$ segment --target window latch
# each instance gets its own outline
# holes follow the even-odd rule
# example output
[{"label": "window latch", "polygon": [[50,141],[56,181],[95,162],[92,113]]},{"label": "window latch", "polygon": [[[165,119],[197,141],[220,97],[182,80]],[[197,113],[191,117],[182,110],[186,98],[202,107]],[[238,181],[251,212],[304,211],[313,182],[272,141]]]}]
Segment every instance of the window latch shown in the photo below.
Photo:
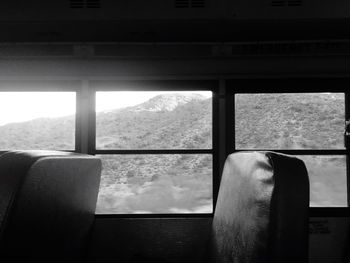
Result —
[{"label": "window latch", "polygon": [[344,138],[344,145],[346,149],[350,148],[350,121],[349,119],[345,121],[345,125]]}]

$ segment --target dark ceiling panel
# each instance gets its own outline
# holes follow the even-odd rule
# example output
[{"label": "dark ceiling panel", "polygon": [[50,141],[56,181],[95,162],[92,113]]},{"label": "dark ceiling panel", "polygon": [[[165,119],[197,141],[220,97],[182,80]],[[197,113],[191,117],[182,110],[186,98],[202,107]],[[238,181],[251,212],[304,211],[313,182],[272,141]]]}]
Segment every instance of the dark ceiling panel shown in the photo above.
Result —
[{"label": "dark ceiling panel", "polygon": [[345,38],[350,38],[350,1],[346,0],[246,0],[242,1],[222,0],[129,0],[122,1],[110,0],[30,0],[26,1],[16,0],[3,0],[0,12],[0,41],[5,42],[15,41],[26,42],[98,41],[105,42],[115,41],[130,42],[163,42],[218,41],[273,40]]},{"label": "dark ceiling panel", "polygon": [[209,42],[226,41],[241,41],[292,40],[325,39],[350,39],[350,19],[340,19],[338,20],[282,20],[278,21],[274,20],[238,21],[162,21],[132,21],[132,23],[114,22],[69,22],[31,23],[0,23],[0,42],[194,42],[205,41]]}]

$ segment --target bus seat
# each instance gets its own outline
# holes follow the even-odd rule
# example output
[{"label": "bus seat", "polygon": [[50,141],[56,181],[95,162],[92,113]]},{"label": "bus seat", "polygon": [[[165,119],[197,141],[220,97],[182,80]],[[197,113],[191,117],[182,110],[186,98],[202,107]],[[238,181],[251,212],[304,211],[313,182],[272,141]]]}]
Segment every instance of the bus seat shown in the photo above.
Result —
[{"label": "bus seat", "polygon": [[93,224],[101,171],[101,161],[97,158],[88,155],[51,151],[11,151],[1,154],[0,161],[0,262],[82,262],[87,244],[90,230]]},{"label": "bus seat", "polygon": [[308,262],[308,219],[309,197],[309,183],[307,171],[303,161],[291,156],[270,152],[238,152],[228,156],[224,167],[213,222],[212,232],[213,262],[222,263],[283,263]]}]

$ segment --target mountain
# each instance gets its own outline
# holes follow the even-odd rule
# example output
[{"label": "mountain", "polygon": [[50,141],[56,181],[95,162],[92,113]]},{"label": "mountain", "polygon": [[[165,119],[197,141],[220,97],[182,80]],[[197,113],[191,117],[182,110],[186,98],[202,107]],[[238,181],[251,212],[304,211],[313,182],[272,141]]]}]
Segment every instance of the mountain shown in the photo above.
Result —
[{"label": "mountain", "polygon": [[129,108],[128,109],[132,111],[150,111],[154,112],[161,111],[171,111],[178,107],[179,106],[195,101],[200,101],[205,99],[205,97],[199,94],[182,94],[177,93],[173,94],[164,94],[156,96],[145,102],[139,105]]},{"label": "mountain", "polygon": [[[97,212],[134,213],[139,211],[164,213],[169,212],[178,212],[211,211],[212,195],[212,156],[207,154],[153,154],[149,155],[99,155],[103,163],[103,170]],[[98,149],[211,149],[212,125],[211,100],[200,95],[190,94],[168,94],[154,97],[148,101],[137,106],[106,112],[97,113],[96,120],[96,144]],[[72,149],[74,138],[74,116],[53,119],[45,118],[33,120],[21,123],[12,123],[0,127],[0,144],[2,149]]]},{"label": "mountain", "polygon": [[[97,113],[96,119],[97,135],[97,147],[101,149],[140,149],[197,148],[206,148],[211,147],[211,105],[210,100],[198,94],[185,94],[174,94],[160,95],[153,98],[146,102],[132,107],[106,112]],[[19,123],[12,123],[0,126],[0,149],[57,149],[72,150],[74,146],[75,126],[75,120],[74,116],[56,118],[41,118]]]},{"label": "mountain", "polygon": [[[126,213],[145,212],[162,213],[185,212],[211,212],[212,196],[212,156],[208,154],[139,154],[115,155],[100,155],[103,163],[103,172],[97,212],[104,213]],[[343,94],[237,94],[235,98],[235,127],[236,149],[339,149],[343,147],[344,116],[345,108]],[[181,94],[177,93],[157,96],[144,103],[127,108],[97,113],[96,120],[96,149],[212,149],[212,101],[200,95]],[[12,123],[0,127],[0,149],[72,149],[74,144],[75,122],[74,116],[39,119],[21,123]],[[329,206],[346,204],[346,164],[344,156],[310,156],[298,156],[306,162],[311,182],[311,201],[313,205]]]},{"label": "mountain", "polygon": [[304,93],[280,94],[238,94],[235,99],[236,113],[235,124],[236,148],[241,149],[253,148],[258,149],[339,149],[343,148],[343,138],[345,114],[345,106],[344,95],[340,93],[329,94],[323,93]]},{"label": "mountain", "polygon": [[23,150],[32,149],[51,149],[74,150],[75,132],[75,116],[65,116],[67,117],[51,118],[40,118],[24,122],[16,123],[11,123],[1,126],[0,127],[0,150],[13,149],[19,149]]},{"label": "mountain", "polygon": [[[96,147],[99,149],[166,149],[173,148],[178,149],[207,148],[211,148],[211,101],[200,96],[179,96],[175,94],[167,97],[163,96],[158,96],[142,104],[136,106],[113,112],[100,113],[97,115],[96,130]],[[176,102],[178,107],[173,108]],[[166,102],[172,102],[167,105]]]},{"label": "mountain", "polygon": [[[235,98],[235,136],[237,149],[344,149],[343,137],[345,114],[345,105],[344,94],[338,93],[331,94],[323,93],[302,93],[280,94],[237,94]],[[307,168],[310,180],[310,206],[347,206],[346,171],[346,159],[344,155],[310,155],[296,156],[304,161]]]}]

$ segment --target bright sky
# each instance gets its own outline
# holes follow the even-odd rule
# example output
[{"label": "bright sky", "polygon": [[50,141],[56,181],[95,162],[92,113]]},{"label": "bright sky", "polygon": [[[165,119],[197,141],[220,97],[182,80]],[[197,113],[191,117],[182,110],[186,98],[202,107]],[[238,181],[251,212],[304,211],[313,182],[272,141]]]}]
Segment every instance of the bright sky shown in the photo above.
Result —
[{"label": "bright sky", "polygon": [[[0,92],[0,126],[9,123],[26,121],[38,118],[51,118],[72,115],[76,113],[76,103],[75,92]],[[137,105],[146,101],[155,96],[162,94],[169,94],[175,92],[117,92],[97,92],[96,97],[96,111],[103,111]],[[212,92],[206,91],[184,92],[181,91],[182,94],[195,93],[200,94],[208,98],[212,96]]]},{"label": "bright sky", "polygon": [[57,117],[75,114],[75,92],[0,92],[0,125],[2,125],[13,122],[20,122],[43,117]]}]

